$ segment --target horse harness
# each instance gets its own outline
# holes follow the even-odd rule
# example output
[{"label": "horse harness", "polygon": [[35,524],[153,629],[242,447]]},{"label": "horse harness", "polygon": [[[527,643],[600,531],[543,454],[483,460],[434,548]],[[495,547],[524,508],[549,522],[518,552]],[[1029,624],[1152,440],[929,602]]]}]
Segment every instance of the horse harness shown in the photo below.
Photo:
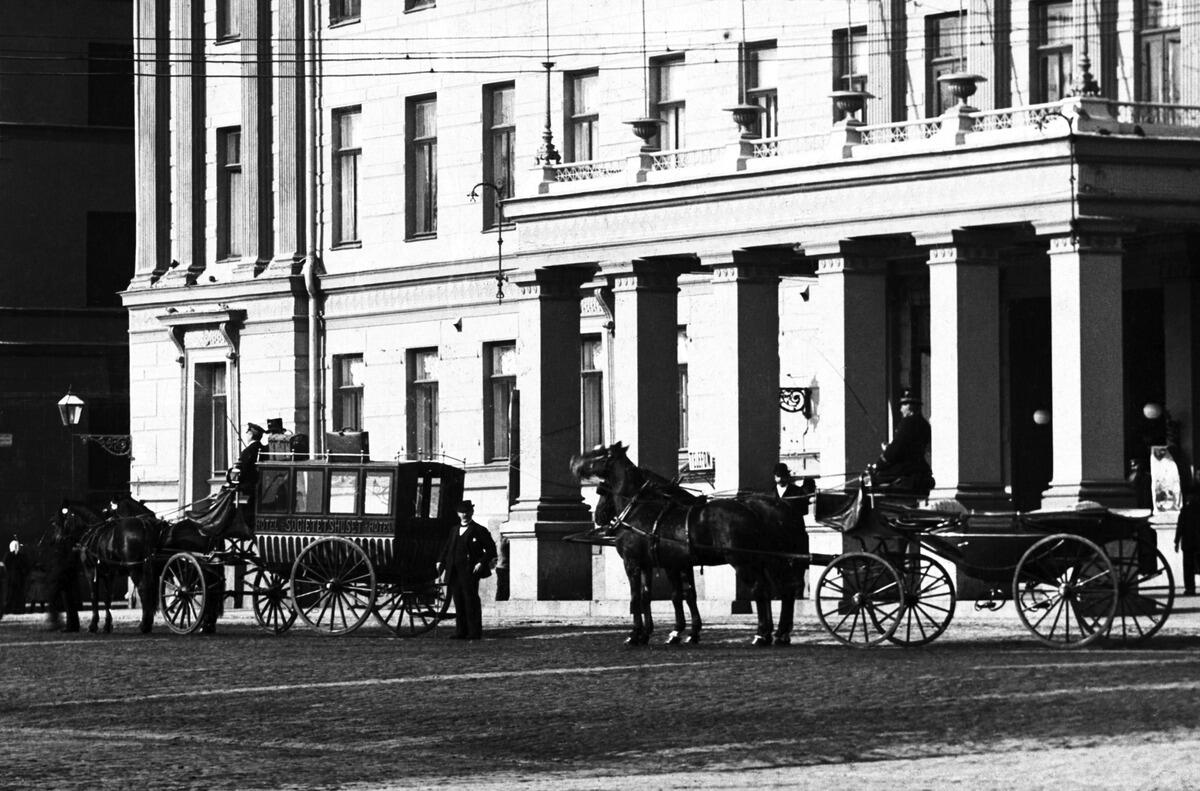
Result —
[{"label": "horse harness", "polygon": [[622,527],[649,539],[649,552],[652,565],[660,566],[660,542],[664,540],[686,545],[689,555],[693,547],[692,530],[694,523],[693,513],[704,503],[702,502],[687,506],[685,513],[685,521],[686,541],[662,536],[660,532],[660,527],[663,519],[675,503],[668,498],[655,518],[649,531],[644,530],[626,520],[643,491],[652,487],[652,481],[646,480],[622,510],[610,522],[605,531],[611,535]]}]

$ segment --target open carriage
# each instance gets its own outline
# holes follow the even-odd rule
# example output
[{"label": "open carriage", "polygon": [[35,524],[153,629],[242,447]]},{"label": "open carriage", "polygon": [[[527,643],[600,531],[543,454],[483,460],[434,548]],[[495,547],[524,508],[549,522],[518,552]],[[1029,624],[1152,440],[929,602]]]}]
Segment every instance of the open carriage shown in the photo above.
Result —
[{"label": "open carriage", "polygon": [[990,586],[990,600],[976,606],[996,609],[1005,598],[1012,598],[1021,621],[1039,642],[1059,648],[1081,647],[1103,638],[1124,644],[1140,642],[1154,635],[1167,620],[1174,602],[1174,579],[1147,519],[1122,516],[1103,509],[1025,513],[957,513],[918,509],[863,490],[845,497],[832,511],[818,500],[818,521],[843,531],[847,553],[821,559],[828,563],[816,586],[816,608],[822,624],[838,641],[861,648],[887,641],[907,646],[929,643],[943,633],[953,617],[956,601],[954,581],[940,559],[954,564],[959,571]]},{"label": "open carriage", "polygon": [[455,509],[463,496],[464,470],[432,461],[377,462],[267,461],[259,464],[252,540],[226,542],[221,550],[206,554],[178,552],[168,560],[160,580],[161,611],[171,630],[184,634],[197,630],[214,597],[223,597],[223,567],[230,564],[246,567],[253,613],[259,627],[277,634],[288,630],[297,618],[326,635],[352,632],[372,617],[400,636],[413,636],[432,630],[445,615],[449,605],[445,583],[437,567],[438,556],[452,524],[456,523]]}]

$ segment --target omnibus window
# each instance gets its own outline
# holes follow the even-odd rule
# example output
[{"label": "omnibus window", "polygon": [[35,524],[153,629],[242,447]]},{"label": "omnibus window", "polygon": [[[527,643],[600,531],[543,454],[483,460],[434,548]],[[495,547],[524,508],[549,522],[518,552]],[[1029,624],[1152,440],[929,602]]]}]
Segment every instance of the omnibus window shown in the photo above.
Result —
[{"label": "omnibus window", "polygon": [[364,514],[391,514],[392,473],[366,473],[365,480]]},{"label": "omnibus window", "polygon": [[442,481],[440,477],[432,477],[430,480],[430,486],[429,509],[428,516],[432,518],[438,518],[441,504],[442,485]]},{"label": "omnibus window", "polygon": [[323,494],[323,487],[324,475],[322,470],[296,470],[293,510],[296,513],[319,513],[324,511]]},{"label": "omnibus window", "polygon": [[357,509],[357,491],[358,476],[357,472],[332,472],[330,478],[329,513],[355,513]]},{"label": "omnibus window", "polygon": [[289,505],[289,471],[285,469],[260,469],[259,494],[257,506],[259,511],[267,513],[286,513]]}]

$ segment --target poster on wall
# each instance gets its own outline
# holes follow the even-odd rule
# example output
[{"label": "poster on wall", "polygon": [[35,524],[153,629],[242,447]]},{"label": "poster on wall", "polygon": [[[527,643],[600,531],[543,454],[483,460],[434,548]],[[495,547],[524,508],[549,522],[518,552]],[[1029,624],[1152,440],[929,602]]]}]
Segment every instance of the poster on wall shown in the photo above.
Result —
[{"label": "poster on wall", "polygon": [[1182,504],[1182,491],[1178,468],[1168,446],[1151,446],[1150,461],[1150,470],[1153,510],[1157,512],[1178,511]]}]

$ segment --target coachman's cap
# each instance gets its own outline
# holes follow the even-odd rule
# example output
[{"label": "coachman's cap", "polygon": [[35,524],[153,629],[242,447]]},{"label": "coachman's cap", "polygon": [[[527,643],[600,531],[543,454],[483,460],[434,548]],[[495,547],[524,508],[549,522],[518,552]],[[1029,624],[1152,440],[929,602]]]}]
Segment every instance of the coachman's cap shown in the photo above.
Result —
[{"label": "coachman's cap", "polygon": [[472,500],[463,500],[456,506],[456,513],[474,513],[474,506]]},{"label": "coachman's cap", "polygon": [[903,392],[899,402],[901,405],[908,404],[921,404],[922,402],[919,396],[911,389],[905,389]]},{"label": "coachman's cap", "polygon": [[247,425],[248,430],[255,431],[261,434],[266,431],[259,425],[250,421]]}]

